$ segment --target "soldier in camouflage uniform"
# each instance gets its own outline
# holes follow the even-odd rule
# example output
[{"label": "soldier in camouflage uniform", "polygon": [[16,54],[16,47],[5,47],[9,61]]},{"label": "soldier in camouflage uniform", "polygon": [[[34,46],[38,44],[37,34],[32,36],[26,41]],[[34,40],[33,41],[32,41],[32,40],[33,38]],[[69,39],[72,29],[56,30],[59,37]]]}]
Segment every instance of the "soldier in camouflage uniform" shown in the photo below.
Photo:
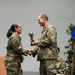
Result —
[{"label": "soldier in camouflage uniform", "polygon": [[40,75],[56,75],[56,73],[52,72],[50,72],[51,68],[55,69],[55,65],[57,60],[57,33],[55,27],[54,27],[48,23],[48,18],[47,14],[41,13],[43,14],[40,14],[38,18],[38,23],[41,24],[39,25],[43,27],[41,34],[37,41],[32,42],[33,47],[35,45],[34,49],[32,53],[33,56],[35,57],[37,54],[37,60],[40,61],[40,66],[39,71],[40,69]]},{"label": "soldier in camouflage uniform", "polygon": [[56,64],[57,74],[58,75],[65,75],[66,71],[66,63],[64,59],[62,58],[64,57],[59,56],[60,50],[59,46],[58,48],[57,46],[58,51],[57,49],[58,57],[58,59]]},{"label": "soldier in camouflage uniform", "polygon": [[50,72],[53,72],[57,74],[55,75],[66,75],[66,64],[63,58],[58,57],[57,62],[55,66],[55,70],[54,67],[50,69]]},{"label": "soldier in camouflage uniform", "polygon": [[7,33],[8,43],[6,48],[7,50],[5,61],[4,61],[7,73],[7,75],[20,75],[21,73],[20,74],[21,70],[21,63],[23,60],[22,59],[22,55],[27,56],[29,52],[28,50],[23,48],[21,41],[21,36],[20,38],[19,33],[20,35],[22,30],[21,25],[17,24],[12,24],[10,28]]},{"label": "soldier in camouflage uniform", "polygon": [[57,74],[55,75],[65,75],[66,73],[66,64],[63,58],[58,57],[58,60],[56,64]]}]

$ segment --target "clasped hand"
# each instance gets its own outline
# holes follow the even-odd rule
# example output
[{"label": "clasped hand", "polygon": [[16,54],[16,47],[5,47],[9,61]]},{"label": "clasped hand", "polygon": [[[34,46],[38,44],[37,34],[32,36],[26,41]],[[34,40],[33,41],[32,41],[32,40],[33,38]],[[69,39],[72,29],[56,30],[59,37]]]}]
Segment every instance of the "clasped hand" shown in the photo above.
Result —
[{"label": "clasped hand", "polygon": [[31,50],[29,50],[28,53],[30,56],[33,55],[33,51]]}]

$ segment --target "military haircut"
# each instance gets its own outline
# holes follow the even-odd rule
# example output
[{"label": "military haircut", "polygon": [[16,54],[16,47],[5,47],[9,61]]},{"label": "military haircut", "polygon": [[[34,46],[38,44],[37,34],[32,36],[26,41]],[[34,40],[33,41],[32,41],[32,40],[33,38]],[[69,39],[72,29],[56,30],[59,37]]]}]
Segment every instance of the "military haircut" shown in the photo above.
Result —
[{"label": "military haircut", "polygon": [[44,18],[48,21],[49,18],[48,18],[47,14],[43,13],[41,14],[41,18],[45,19]]},{"label": "military haircut", "polygon": [[58,47],[57,48],[57,49],[60,53],[60,48]]}]

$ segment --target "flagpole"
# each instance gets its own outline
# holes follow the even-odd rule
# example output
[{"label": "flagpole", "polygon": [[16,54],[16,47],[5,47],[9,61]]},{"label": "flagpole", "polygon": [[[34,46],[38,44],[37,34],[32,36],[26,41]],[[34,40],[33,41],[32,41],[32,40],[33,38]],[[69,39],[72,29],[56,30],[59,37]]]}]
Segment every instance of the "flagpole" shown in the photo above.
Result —
[{"label": "flagpole", "polygon": [[[73,53],[72,60],[72,64],[71,75],[73,75],[74,67],[74,55]],[[75,48],[75,38],[74,40],[74,50]]]},{"label": "flagpole", "polygon": [[72,60],[72,64],[71,75],[75,75],[75,60],[74,62],[75,56],[75,25],[72,32],[71,40],[73,40],[73,51]]}]

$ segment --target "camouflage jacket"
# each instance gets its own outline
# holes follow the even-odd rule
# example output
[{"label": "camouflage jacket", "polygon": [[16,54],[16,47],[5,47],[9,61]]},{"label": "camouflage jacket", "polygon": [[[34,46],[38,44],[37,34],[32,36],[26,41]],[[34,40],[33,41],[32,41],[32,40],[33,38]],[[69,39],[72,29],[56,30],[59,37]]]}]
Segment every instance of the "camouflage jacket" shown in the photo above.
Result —
[{"label": "camouflage jacket", "polygon": [[37,60],[41,61],[39,60],[52,59],[57,59],[57,34],[56,30],[53,26],[49,25],[48,24],[45,30],[43,27],[43,29],[40,36],[38,40],[39,41],[38,45],[35,46],[33,52],[33,54],[34,58],[36,54],[37,56]]},{"label": "camouflage jacket", "polygon": [[50,65],[49,68],[49,72],[54,74],[55,75],[66,75],[66,63],[64,59],[58,56],[57,61],[55,65]]},{"label": "camouflage jacket", "polygon": [[28,52],[28,50],[24,49],[23,48],[21,41],[21,39],[19,35],[15,33],[13,33],[10,37],[8,41],[7,48],[6,46],[7,51],[5,61],[11,61],[22,62],[22,55],[23,55],[27,56]]},{"label": "camouflage jacket", "polygon": [[64,74],[66,70],[66,63],[64,59],[59,56],[56,64],[57,73],[60,74]]}]

